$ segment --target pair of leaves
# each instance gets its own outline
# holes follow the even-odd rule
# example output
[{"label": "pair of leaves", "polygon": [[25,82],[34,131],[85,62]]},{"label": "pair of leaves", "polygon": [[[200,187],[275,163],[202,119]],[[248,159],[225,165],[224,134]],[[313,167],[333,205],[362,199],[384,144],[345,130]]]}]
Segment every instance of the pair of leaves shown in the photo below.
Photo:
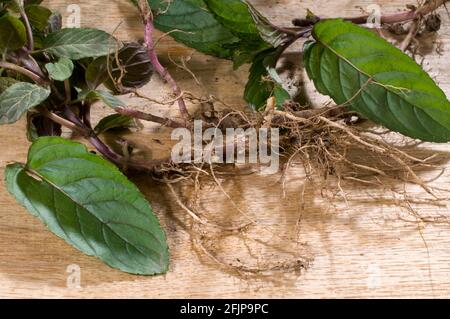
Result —
[{"label": "pair of leaves", "polygon": [[324,21],[315,25],[313,32],[314,42],[306,43],[304,50],[304,64],[309,76],[313,81],[318,91],[324,95],[328,95],[338,104],[345,105],[375,122],[383,125],[391,130],[399,132],[405,135],[425,141],[440,142],[446,142],[450,140],[450,104],[444,93],[424,70],[412,59],[397,48],[375,34],[363,28],[341,19]]},{"label": "pair of leaves", "polygon": [[168,265],[168,249],[164,233],[149,204],[136,187],[112,164],[98,156],[89,152],[84,145],[57,137],[40,137],[30,148],[26,165],[18,164],[8,165],[5,172],[7,187],[10,193],[32,214],[37,217],[54,233],[87,255],[98,257],[110,266],[129,273],[149,275],[166,272]]}]

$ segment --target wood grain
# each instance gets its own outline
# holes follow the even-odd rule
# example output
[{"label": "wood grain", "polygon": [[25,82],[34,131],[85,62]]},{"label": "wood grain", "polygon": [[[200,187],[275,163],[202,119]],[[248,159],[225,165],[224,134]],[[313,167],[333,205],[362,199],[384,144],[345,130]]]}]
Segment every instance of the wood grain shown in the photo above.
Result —
[{"label": "wood grain", "polygon": [[[202,298],[225,297],[271,298],[280,297],[306,298],[367,297],[450,297],[450,227],[444,223],[424,225],[420,233],[415,223],[402,221],[399,217],[406,214],[402,209],[386,201],[377,200],[383,190],[348,184],[345,189],[351,201],[348,207],[341,199],[334,208],[321,198],[321,186],[305,180],[301,165],[295,165],[289,172],[284,195],[280,185],[280,175],[223,176],[219,177],[232,202],[211,182],[206,182],[199,199],[202,214],[219,223],[239,224],[245,222],[242,212],[258,222],[242,236],[208,232],[203,235],[216,257],[228,263],[256,266],[277,265],[298,260],[305,263],[305,257],[311,258],[308,269],[299,273],[285,270],[261,275],[240,276],[217,265],[192,243],[192,223],[186,213],[177,206],[166,187],[145,176],[135,177],[135,181],[151,202],[167,233],[171,250],[171,265],[168,275],[156,277],[135,277],[109,268],[94,258],[86,257],[53,235],[14,200],[0,183],[0,297],[21,298],[25,297],[170,298]],[[202,55],[176,43],[167,36],[159,42],[158,49],[161,57],[183,89],[204,96],[213,95],[236,107],[244,106],[241,97],[247,74],[246,67],[234,72],[230,63]],[[141,37],[142,27],[134,9],[127,1],[111,0],[107,2],[82,0],[75,2],[81,6],[82,25],[100,28],[111,32],[122,22],[116,33],[122,40],[135,40]],[[277,24],[288,25],[293,17],[304,16],[306,7],[323,16],[351,16],[360,14],[358,6],[364,8],[375,1],[365,0],[342,1],[254,0],[254,4]],[[25,161],[28,144],[24,132],[25,124],[23,120],[14,125],[0,127],[1,161],[1,179],[6,164],[11,161]],[[447,14],[443,11],[444,26],[437,39],[445,53],[441,56],[433,50],[424,58],[424,66],[446,91],[450,94],[449,58],[450,26]],[[127,137],[146,150],[144,156],[159,156],[168,150],[170,132],[148,125],[144,131]],[[155,98],[162,99],[169,97],[169,89],[155,76],[142,92]],[[72,264],[79,265],[81,270],[81,288],[67,288],[67,267]],[[203,85],[196,85],[189,74],[171,64],[169,56],[176,61],[185,56],[191,56],[188,65]],[[441,201],[442,206],[420,205],[420,214],[449,216],[446,201]],[[420,153],[439,151],[445,168],[450,148],[446,145],[422,145]],[[394,12],[403,8],[408,1],[377,0],[385,12]],[[67,7],[73,1],[49,0],[44,2],[68,18]],[[176,107],[153,106],[154,112],[164,115],[177,115]],[[450,182],[450,175],[446,172],[434,183],[445,188]],[[423,196],[423,190],[412,186],[407,190],[415,199]],[[98,104],[95,111],[96,120],[110,111]],[[430,168],[422,176],[435,176],[440,172],[438,168]],[[144,103],[135,99],[126,99],[132,105],[143,107]],[[183,185],[183,194],[190,195],[193,185]],[[293,64],[299,64],[300,56],[290,53]],[[325,99],[314,99],[317,104]]]}]

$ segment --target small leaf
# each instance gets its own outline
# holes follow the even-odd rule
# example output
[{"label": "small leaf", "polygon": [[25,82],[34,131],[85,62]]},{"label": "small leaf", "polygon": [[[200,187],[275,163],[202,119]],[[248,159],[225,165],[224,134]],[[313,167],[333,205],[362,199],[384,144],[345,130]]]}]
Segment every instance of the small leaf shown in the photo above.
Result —
[{"label": "small leaf", "polygon": [[89,91],[84,91],[80,92],[78,98],[81,100],[100,100],[106,104],[108,106],[112,108],[120,107],[124,107],[125,105],[122,101],[110,93],[110,92],[98,90],[93,90]]},{"label": "small leaf", "polygon": [[129,128],[135,126],[135,119],[131,117],[120,114],[112,114],[100,120],[100,121],[93,130],[97,133],[95,134],[100,134],[106,132],[110,130],[118,129],[122,129]]},{"label": "small leaf", "polygon": [[109,76],[107,68],[108,68],[108,65],[106,57],[99,57],[92,61],[87,67],[85,75],[85,79],[87,84],[90,89],[94,90],[106,81],[107,81]]},{"label": "small leaf", "polygon": [[410,137],[433,142],[445,142],[450,141],[450,104],[444,93],[431,78],[418,64],[403,52],[372,32],[348,22],[339,19],[322,21],[316,24],[313,30],[313,36],[316,42],[306,44],[304,51],[304,63],[309,76],[313,81],[318,91],[323,94],[328,95],[339,105],[345,105],[375,122],[383,125],[391,130],[399,132]]},{"label": "small leaf", "polygon": [[84,145],[57,137],[40,137],[29,149],[27,165],[17,164],[8,165],[5,172],[7,189],[33,215],[37,217],[55,234],[85,254],[97,257],[110,266],[132,274],[152,275],[166,272],[168,265],[168,250],[165,235],[148,202],[135,186],[113,165],[97,155],[90,153]]},{"label": "small leaf", "polygon": [[9,15],[5,15],[0,18],[0,51],[10,50],[12,51],[17,50],[21,48],[26,44],[27,40],[26,31],[25,27],[21,21],[17,18]]},{"label": "small leaf", "polygon": [[50,17],[52,16],[52,11],[45,7],[38,5],[30,5],[25,7],[25,11],[32,26],[32,27],[41,32],[45,30],[48,26]]},{"label": "small leaf", "polygon": [[52,33],[44,39],[43,48],[46,52],[53,54],[59,57],[65,57],[74,60],[78,60],[83,58],[105,56],[120,48],[119,44],[112,36],[105,32],[97,29],[81,28],[66,28]]},{"label": "small leaf", "polygon": [[266,105],[267,99],[271,96],[275,96],[278,107],[282,106],[286,100],[290,100],[290,95],[282,86],[282,82],[276,70],[277,55],[275,50],[271,49],[259,54],[254,60],[250,70],[249,78],[245,89],[244,96],[245,100],[254,108],[258,110]]},{"label": "small leaf", "polygon": [[26,111],[40,104],[47,99],[50,94],[50,90],[30,83],[20,82],[8,87],[0,96],[0,124],[13,123],[17,121]]},{"label": "small leaf", "polygon": [[273,96],[275,97],[276,105],[277,107],[281,107],[287,101],[291,100],[291,96],[290,95],[280,84],[276,83],[274,86]]},{"label": "small leaf", "polygon": [[64,81],[71,77],[72,74],[74,69],[74,65],[72,61],[70,59],[66,58],[60,58],[58,62],[56,63],[49,63],[44,66],[47,70],[51,78],[57,81]]}]

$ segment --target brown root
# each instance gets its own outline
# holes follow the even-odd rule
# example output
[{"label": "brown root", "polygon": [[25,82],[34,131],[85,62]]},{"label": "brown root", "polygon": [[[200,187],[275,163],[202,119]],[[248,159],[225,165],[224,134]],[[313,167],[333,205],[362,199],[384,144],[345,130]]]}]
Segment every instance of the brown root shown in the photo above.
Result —
[{"label": "brown root", "polygon": [[[399,138],[399,134],[368,128],[365,120],[341,106],[327,107],[318,110],[306,109],[294,104],[286,104],[280,112],[271,107],[269,100],[269,106],[260,114],[229,110],[218,111],[213,108],[200,116],[212,125],[223,130],[229,127],[255,128],[270,127],[280,127],[280,150],[283,160],[283,168],[279,185],[284,190],[288,181],[289,169],[299,163],[303,166],[305,179],[319,186],[321,196],[336,211],[346,210],[360,201],[350,193],[355,184],[360,188],[367,189],[373,197],[373,203],[386,203],[402,209],[411,218],[404,221],[414,222],[423,239],[422,229],[425,222],[447,223],[447,219],[442,216],[422,217],[418,211],[421,205],[440,205],[447,197],[448,190],[436,187],[432,184],[441,175],[426,179],[422,177],[422,172],[440,167],[444,159],[439,152],[419,151],[422,144]],[[230,164],[208,165],[168,164],[156,169],[154,177],[166,184],[179,207],[187,214],[192,243],[197,252],[222,269],[244,276],[260,276],[275,272],[300,272],[308,266],[313,259],[308,247],[299,241],[299,236],[282,236],[269,226],[260,223],[253,212],[248,212],[235,202],[222,185],[221,179],[242,174],[252,174],[256,170],[244,171]],[[218,189],[239,217],[238,222],[232,221],[218,222],[214,220],[218,215],[203,208],[200,195],[205,192],[205,187]],[[230,240],[240,241],[247,253],[223,251],[221,241]],[[274,245],[279,253],[262,256],[254,251],[255,243],[265,246]],[[422,188],[422,197],[413,196],[408,193],[407,186]],[[299,233],[302,212],[295,227]],[[264,233],[273,240],[262,240]],[[305,192],[304,188],[299,190],[301,199]],[[181,186],[177,192],[174,187],[175,183]],[[383,194],[379,199],[374,194]],[[301,205],[300,211],[306,209]],[[252,244],[246,245],[249,240]]]}]

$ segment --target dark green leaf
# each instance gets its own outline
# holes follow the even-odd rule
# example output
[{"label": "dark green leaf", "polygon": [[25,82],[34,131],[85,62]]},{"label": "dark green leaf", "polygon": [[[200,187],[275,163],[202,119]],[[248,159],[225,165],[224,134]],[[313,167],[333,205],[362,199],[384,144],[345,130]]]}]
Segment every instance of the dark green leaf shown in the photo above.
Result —
[{"label": "dark green leaf", "polygon": [[72,61],[70,59],[66,58],[60,58],[58,62],[54,63],[49,63],[44,66],[47,70],[51,78],[57,81],[64,81],[71,77],[72,73],[74,69],[74,65]]},{"label": "dark green leaf", "polygon": [[281,80],[275,68],[276,67],[277,55],[275,50],[271,49],[259,54],[255,59],[250,69],[249,79],[246,86],[244,95],[245,99],[251,106],[257,110],[265,106],[268,98],[272,96],[276,97],[277,106],[282,106],[285,101],[290,99],[289,93],[283,89]]},{"label": "dark green leaf", "polygon": [[259,32],[249,11],[247,4],[240,0],[204,0],[211,12],[215,14],[216,18],[224,27],[238,35],[243,35],[240,38],[247,36],[260,41]]},{"label": "dark green leaf", "polygon": [[118,129],[122,129],[129,128],[135,126],[135,119],[131,117],[119,114],[112,114],[102,119],[96,126],[94,130],[96,134],[100,134],[110,130]]},{"label": "dark green leaf", "polygon": [[86,82],[89,88],[94,90],[106,81],[107,81],[109,76],[108,71],[108,63],[106,57],[99,57],[91,62],[88,66],[86,70],[85,77]]},{"label": "dark green leaf", "polygon": [[17,164],[8,165],[5,172],[7,188],[21,204],[25,206],[31,214],[37,217],[54,233],[87,255],[96,256],[109,265],[128,273],[148,275],[166,273],[168,265],[168,249],[165,236],[149,204],[139,191],[115,166],[98,156],[89,152],[84,145],[57,137],[44,137],[37,140],[30,148],[27,165]]},{"label": "dark green leaf", "polygon": [[375,34],[365,29],[340,19],[323,21],[315,25],[313,33],[316,42],[306,44],[304,52],[304,61],[308,74],[313,81],[318,91],[323,94],[328,95],[338,104],[345,105],[367,117],[373,121],[408,136],[426,141],[441,142],[446,142],[450,140],[450,105],[444,93],[421,67],[403,52]]},{"label": "dark green leaf", "polygon": [[8,124],[16,122],[26,111],[40,104],[47,99],[50,94],[50,90],[30,83],[21,82],[14,84],[6,89],[0,96],[0,124]]},{"label": "dark green leaf", "polygon": [[281,107],[287,101],[291,100],[291,96],[290,95],[280,84],[276,83],[275,82],[274,87],[273,96],[275,97],[276,105],[277,107]]},{"label": "dark green leaf", "polygon": [[45,30],[48,26],[50,17],[52,16],[52,11],[45,7],[38,5],[30,5],[25,8],[25,11],[32,26],[32,27],[41,32]]},{"label": "dark green leaf", "polygon": [[10,50],[13,51],[22,48],[26,44],[27,40],[26,31],[25,27],[21,21],[17,18],[9,15],[5,15],[0,18],[0,51]]},{"label": "dark green leaf", "polygon": [[156,27],[164,32],[170,32],[176,30],[180,30],[171,33],[171,36],[176,40],[184,44],[201,52],[223,58],[230,58],[234,55],[231,46],[241,41],[236,37],[219,22],[215,19],[214,15],[208,10],[203,0],[177,0],[169,2],[162,0],[149,0],[149,3],[154,12],[155,17],[154,22]]},{"label": "dark green leaf", "polygon": [[81,28],[67,28],[56,32],[52,33],[44,39],[43,46],[44,50],[59,57],[66,57],[74,60],[78,60],[83,58],[105,56],[120,48],[117,41],[112,36],[105,32],[97,29]]},{"label": "dark green leaf", "polygon": [[[222,25],[233,33],[239,40],[239,42],[226,46],[232,49],[232,57],[236,67],[252,61],[257,54],[267,49],[272,47],[272,45],[263,39],[247,4],[240,0],[204,0],[211,12],[213,12],[216,18]],[[262,15],[258,13],[261,20],[265,19]],[[254,14],[256,15],[256,11],[253,7]]]}]

